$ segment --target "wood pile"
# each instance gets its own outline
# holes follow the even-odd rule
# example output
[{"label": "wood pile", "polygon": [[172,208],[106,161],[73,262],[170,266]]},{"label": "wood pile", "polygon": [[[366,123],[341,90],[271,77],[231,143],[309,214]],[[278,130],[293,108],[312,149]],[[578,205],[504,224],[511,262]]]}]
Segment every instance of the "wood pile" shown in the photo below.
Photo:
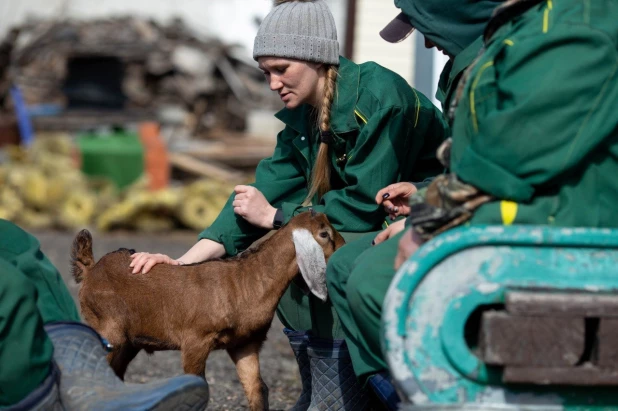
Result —
[{"label": "wood pile", "polygon": [[[60,114],[34,118],[36,128],[63,130],[98,126],[101,121],[128,122],[134,116],[152,119],[162,110],[176,107],[182,115],[181,121],[191,135],[206,136],[212,131],[221,130],[244,131],[247,112],[254,108],[276,108],[281,105],[268,87],[260,70],[235,46],[226,44],[215,38],[202,39],[177,19],[167,26],[133,16],[85,21],[63,20],[34,20],[12,30],[0,44],[0,103],[6,111],[12,111],[11,100],[8,96],[10,85],[18,85],[28,106],[44,113],[60,109]],[[122,110],[130,114],[127,118],[107,118],[95,115],[83,115],[79,107],[71,107],[71,93],[96,102],[112,98],[121,99]],[[97,88],[91,84],[84,85],[84,77],[91,66],[94,77],[110,76],[110,73],[94,73],[102,61],[113,66],[117,60],[121,77],[118,81],[119,96],[104,95],[114,88],[107,85]],[[105,80],[114,83],[115,79],[109,78]],[[164,123],[164,118],[154,118]],[[71,112],[80,114],[71,116]]]}]

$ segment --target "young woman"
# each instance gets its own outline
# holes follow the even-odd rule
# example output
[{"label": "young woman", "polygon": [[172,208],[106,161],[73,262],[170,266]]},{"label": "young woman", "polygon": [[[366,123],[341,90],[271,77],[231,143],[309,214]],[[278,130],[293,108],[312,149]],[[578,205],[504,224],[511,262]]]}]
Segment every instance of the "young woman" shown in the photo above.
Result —
[{"label": "young woman", "polygon": [[[178,260],[161,254],[135,253],[131,265],[134,273],[146,273],[157,263],[181,265],[237,254],[270,230],[279,228],[295,215],[311,207],[326,214],[333,225],[349,240],[355,234],[377,230],[384,226],[386,214],[373,198],[381,188],[398,181],[421,181],[442,171],[434,152],[444,139],[446,127],[441,114],[428,99],[413,89],[398,75],[374,63],[356,64],[340,56],[334,19],[323,0],[279,1],[262,23],[255,39],[253,56],[258,62],[272,90],[279,94],[286,107],[275,115],[286,125],[279,135],[273,156],[259,163],[254,184],[237,186],[216,221],[200,234],[198,242]],[[330,303],[323,303],[304,294],[296,285],[292,285],[281,301],[277,314],[286,327],[297,332],[288,334],[301,364],[306,357],[307,331],[323,339],[320,350],[312,349],[318,339],[309,340],[309,352],[317,361],[346,363],[331,357],[347,356],[347,349],[337,340],[344,337],[338,319]],[[297,409],[307,409],[312,398],[315,405],[321,394],[309,390],[309,381],[304,381],[303,394]],[[346,401],[353,397],[346,394]]]}]

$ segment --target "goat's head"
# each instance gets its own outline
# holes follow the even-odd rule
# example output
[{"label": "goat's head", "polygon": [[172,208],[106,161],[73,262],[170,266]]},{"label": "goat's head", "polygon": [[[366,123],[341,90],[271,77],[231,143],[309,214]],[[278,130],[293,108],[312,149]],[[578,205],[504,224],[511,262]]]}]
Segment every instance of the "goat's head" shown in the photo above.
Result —
[{"label": "goat's head", "polygon": [[324,302],[327,298],[326,279],[326,263],[332,254],[345,243],[344,239],[332,226],[325,215],[311,211],[300,214],[292,219],[288,224],[291,230],[296,252],[297,262],[302,276],[310,291]]}]

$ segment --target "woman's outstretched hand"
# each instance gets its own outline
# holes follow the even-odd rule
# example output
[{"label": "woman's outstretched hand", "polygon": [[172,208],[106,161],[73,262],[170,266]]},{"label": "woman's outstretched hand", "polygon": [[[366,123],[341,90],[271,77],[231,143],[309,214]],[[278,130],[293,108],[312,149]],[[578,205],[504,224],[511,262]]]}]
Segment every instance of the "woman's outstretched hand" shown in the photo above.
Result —
[{"label": "woman's outstretched hand", "polygon": [[375,200],[377,204],[382,204],[385,210],[389,215],[391,219],[395,219],[397,216],[404,215],[406,216],[410,214],[409,197],[416,193],[417,191],[416,187],[411,183],[407,182],[401,182],[399,183],[392,184],[380,190],[377,194]]},{"label": "woman's outstretched hand", "polygon": [[153,254],[145,252],[138,252],[140,253],[135,253],[130,256],[132,260],[129,267],[133,268],[132,273],[135,274],[139,273],[144,274],[148,273],[152,267],[158,264],[183,265],[182,261],[178,260],[175,260],[168,256],[163,254]]},{"label": "woman's outstretched hand", "polygon": [[241,216],[247,221],[255,226],[267,229],[273,229],[273,221],[277,210],[273,207],[259,190],[252,186],[243,185],[239,185],[234,188],[235,196],[232,204],[235,213]]}]

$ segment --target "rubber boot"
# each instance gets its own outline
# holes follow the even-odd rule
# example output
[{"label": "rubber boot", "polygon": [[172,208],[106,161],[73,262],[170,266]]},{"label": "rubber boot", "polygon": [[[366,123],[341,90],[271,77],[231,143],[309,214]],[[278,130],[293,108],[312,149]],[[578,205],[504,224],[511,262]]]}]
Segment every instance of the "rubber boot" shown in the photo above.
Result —
[{"label": "rubber boot", "polygon": [[4,411],[64,411],[65,409],[60,401],[59,386],[60,373],[56,365],[53,362],[50,373],[44,381],[32,392],[18,403],[6,408],[0,408]]},{"label": "rubber boot", "polygon": [[368,380],[368,384],[380,401],[386,410],[391,411],[397,411],[401,401],[391,380],[390,376],[386,371],[372,375]]},{"label": "rubber boot", "polygon": [[307,351],[308,339],[308,334],[304,331],[296,331],[285,328],[283,331],[288,338],[298,364],[301,379],[302,389],[301,393],[295,405],[289,411],[305,411],[309,408],[311,401],[311,374],[310,363]]},{"label": "rubber boot", "polygon": [[146,384],[126,384],[117,377],[107,361],[107,352],[99,335],[92,328],[80,323],[52,323],[45,325],[45,329],[54,346],[54,359],[61,372],[59,391],[62,403],[67,410],[202,410],[206,407],[209,397],[208,385],[202,378],[191,375],[184,375]]},{"label": "rubber boot", "polygon": [[362,386],[355,375],[345,339],[331,340],[309,337],[308,353],[310,362],[312,380],[311,385],[311,403],[308,410],[313,411],[361,411],[369,409],[370,395]]}]

